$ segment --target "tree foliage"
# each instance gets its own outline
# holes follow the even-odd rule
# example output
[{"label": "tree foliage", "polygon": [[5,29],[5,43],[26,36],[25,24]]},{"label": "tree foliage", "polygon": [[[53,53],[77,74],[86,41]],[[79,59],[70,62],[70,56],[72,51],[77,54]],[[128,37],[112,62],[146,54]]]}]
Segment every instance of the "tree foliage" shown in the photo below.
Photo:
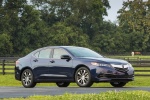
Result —
[{"label": "tree foliage", "polygon": [[110,7],[108,0],[1,0],[0,3],[0,47],[1,51],[0,56],[22,56],[37,48],[45,46],[64,45],[68,45],[81,46],[90,48],[94,49],[99,52],[104,53],[124,53],[134,51],[149,51],[150,49],[150,1],[137,0],[127,1],[123,3],[123,7],[117,12],[121,15],[118,16],[119,25],[116,24],[109,21],[104,21],[103,16],[107,16],[107,11]]},{"label": "tree foliage", "polygon": [[[147,50],[145,49],[150,48],[147,44],[149,44],[150,36],[150,1],[148,0],[149,1],[137,0],[131,1],[127,0],[129,1],[123,3],[123,5],[122,9],[121,9],[117,12],[120,13],[119,20],[119,24],[121,28],[122,26],[122,31],[123,29],[126,33],[131,34],[132,40],[131,38],[132,47],[130,47],[134,50],[141,51]],[[140,47],[142,48],[139,48]]]},{"label": "tree foliage", "polygon": [[84,46],[86,47],[88,46],[87,41],[88,43],[88,36],[82,32],[82,30],[77,27],[73,26],[67,26],[65,23],[59,22],[55,24],[50,28],[49,32],[50,31],[51,32],[51,36],[50,40],[54,41],[53,42],[53,45],[72,45],[76,46],[76,45],[80,46]]}]

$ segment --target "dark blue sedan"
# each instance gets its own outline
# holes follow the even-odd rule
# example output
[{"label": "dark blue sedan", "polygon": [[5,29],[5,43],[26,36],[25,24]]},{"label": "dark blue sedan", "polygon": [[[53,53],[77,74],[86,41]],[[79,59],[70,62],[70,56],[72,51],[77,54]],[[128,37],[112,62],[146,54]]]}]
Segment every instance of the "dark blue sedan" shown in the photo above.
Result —
[{"label": "dark blue sedan", "polygon": [[30,88],[35,87],[36,83],[47,82],[55,82],[57,86],[62,87],[66,87],[72,82],[76,82],[78,86],[83,87],[89,87],[95,82],[110,82],[111,85],[115,87],[123,87],[127,82],[135,80],[134,79],[134,70],[131,64],[126,61],[122,60],[106,58],[95,52],[87,48],[71,46],[49,46],[51,47],[46,47],[38,49],[32,52],[24,57],[21,58],[16,61],[15,72],[15,79],[21,81],[23,86],[26,88]]}]

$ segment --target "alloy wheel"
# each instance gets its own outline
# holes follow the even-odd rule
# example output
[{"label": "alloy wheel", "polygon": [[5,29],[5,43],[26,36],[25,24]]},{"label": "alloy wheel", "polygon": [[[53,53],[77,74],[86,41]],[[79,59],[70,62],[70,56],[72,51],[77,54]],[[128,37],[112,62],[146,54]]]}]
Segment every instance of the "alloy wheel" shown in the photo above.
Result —
[{"label": "alloy wheel", "polygon": [[75,79],[76,83],[81,87],[90,87],[93,83],[91,80],[91,75],[88,69],[84,67],[79,68],[76,72],[75,77]]},{"label": "alloy wheel", "polygon": [[29,88],[34,87],[36,84],[33,79],[33,74],[31,70],[27,69],[23,71],[21,78],[22,83],[24,87]]}]

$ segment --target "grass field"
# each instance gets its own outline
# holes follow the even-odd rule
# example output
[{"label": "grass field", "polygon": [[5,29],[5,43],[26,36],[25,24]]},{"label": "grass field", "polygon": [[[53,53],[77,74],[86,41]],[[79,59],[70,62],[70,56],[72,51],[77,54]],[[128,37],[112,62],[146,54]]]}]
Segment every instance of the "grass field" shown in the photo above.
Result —
[{"label": "grass field", "polygon": [[[14,75],[0,75],[0,86],[22,86],[21,82],[16,80],[15,81]],[[150,77],[142,77],[138,76],[134,78],[136,79],[135,80],[131,82],[127,83],[126,87],[130,87],[143,86],[150,86]],[[113,87],[108,83],[103,83],[99,82],[101,83],[95,83],[94,82],[93,87]],[[55,83],[38,83],[37,86],[56,86]],[[75,84],[77,83],[72,83],[69,85],[70,87],[74,86],[79,87]]]},{"label": "grass field", "polygon": [[6,98],[1,100],[150,100],[150,92],[146,91],[122,91],[118,92],[114,91],[109,91],[107,92],[106,92],[98,94],[67,94],[56,96],[49,96],[51,95],[43,96],[32,96],[25,98]]},{"label": "grass field", "polygon": [[132,55],[126,56],[116,56],[112,55],[114,56],[108,56],[106,57],[115,58],[150,58],[150,56],[140,55],[130,56]]}]

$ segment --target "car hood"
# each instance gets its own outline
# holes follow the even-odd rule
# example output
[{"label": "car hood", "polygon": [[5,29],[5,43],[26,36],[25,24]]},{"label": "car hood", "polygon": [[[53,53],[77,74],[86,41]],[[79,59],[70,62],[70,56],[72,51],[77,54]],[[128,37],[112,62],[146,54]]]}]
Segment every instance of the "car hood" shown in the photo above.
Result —
[{"label": "car hood", "polygon": [[105,58],[100,58],[86,57],[79,57],[82,59],[94,60],[102,62],[104,62],[112,64],[127,64],[128,62],[124,60],[119,59]]}]

